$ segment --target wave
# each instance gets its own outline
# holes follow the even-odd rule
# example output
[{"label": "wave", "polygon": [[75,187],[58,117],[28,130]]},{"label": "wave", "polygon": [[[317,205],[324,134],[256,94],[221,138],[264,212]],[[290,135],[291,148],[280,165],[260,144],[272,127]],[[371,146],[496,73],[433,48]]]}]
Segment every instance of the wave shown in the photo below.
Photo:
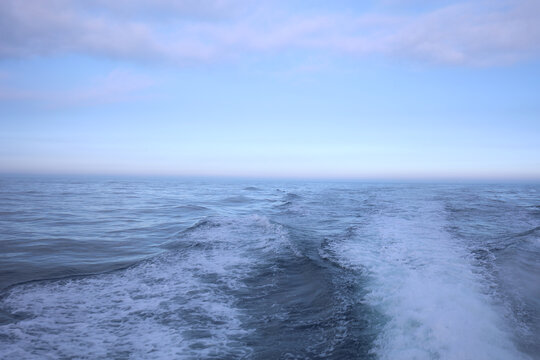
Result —
[{"label": "wave", "polygon": [[221,218],[199,222],[183,233],[180,241],[203,245],[167,252],[123,270],[98,275],[22,284],[11,288],[0,301],[0,307],[9,320],[0,327],[0,358],[71,358],[86,354],[91,358],[173,358],[177,357],[210,358],[237,358],[249,356],[252,351],[245,339],[254,329],[245,326],[245,317],[234,294],[245,286],[243,281],[264,258],[288,249],[288,239],[283,228],[264,217],[253,216],[242,218]]},{"label": "wave", "polygon": [[303,198],[299,195],[294,193],[288,192],[290,193],[286,193],[285,197],[288,201],[300,199]]},{"label": "wave", "polygon": [[206,207],[198,205],[193,205],[189,204],[187,205],[182,205],[174,207],[174,210],[179,210],[188,212],[199,211],[205,211],[210,210]]},{"label": "wave", "polygon": [[535,235],[540,232],[540,226],[538,226],[522,232],[512,235],[513,238],[529,236],[530,235]]},{"label": "wave", "polygon": [[260,191],[261,189],[257,187],[253,186],[250,186],[246,187],[242,190],[249,191]]},{"label": "wave", "polygon": [[505,323],[506,309],[496,302],[483,275],[475,273],[473,265],[469,262],[467,253],[456,244],[445,230],[446,225],[441,208],[420,205],[404,212],[387,211],[372,217],[368,226],[356,228],[356,236],[345,235],[342,240],[330,243],[334,256],[343,266],[360,269],[366,272],[370,280],[367,284],[368,293],[363,300],[379,311],[386,319],[372,351],[381,359],[411,358],[418,359],[521,359],[526,357],[516,349],[511,338],[511,331]]},{"label": "wave", "polygon": [[249,203],[253,201],[253,199],[245,196],[240,195],[238,196],[234,196],[228,197],[222,200],[223,202],[228,203],[234,203],[232,204],[241,203]]}]

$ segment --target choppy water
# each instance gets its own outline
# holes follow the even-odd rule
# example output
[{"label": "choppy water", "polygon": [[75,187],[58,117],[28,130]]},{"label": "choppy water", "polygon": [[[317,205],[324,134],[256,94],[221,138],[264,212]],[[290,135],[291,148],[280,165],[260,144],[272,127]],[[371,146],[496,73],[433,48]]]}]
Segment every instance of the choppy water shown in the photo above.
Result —
[{"label": "choppy water", "polygon": [[540,359],[540,185],[516,185],[380,184],[333,182],[223,181],[216,180],[1,177],[0,183],[0,359],[172,359],[176,358],[261,359]]}]

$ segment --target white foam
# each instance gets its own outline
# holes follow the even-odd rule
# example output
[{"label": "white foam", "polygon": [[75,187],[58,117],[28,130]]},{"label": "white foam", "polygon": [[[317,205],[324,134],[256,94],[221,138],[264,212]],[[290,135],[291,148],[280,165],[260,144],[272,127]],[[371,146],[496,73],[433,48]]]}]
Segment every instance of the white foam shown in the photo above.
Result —
[{"label": "white foam", "polygon": [[466,251],[453,241],[445,230],[444,210],[430,202],[420,203],[405,210],[394,210],[374,216],[367,226],[357,230],[356,235],[342,242],[333,243],[334,249],[345,266],[366,270],[370,280],[368,287],[369,293],[364,300],[379,311],[385,318],[373,352],[381,359],[520,359],[526,357],[518,351],[511,340],[511,333],[504,319],[504,310],[490,294],[485,281],[471,263]]},{"label": "white foam", "polygon": [[242,341],[252,330],[244,328],[242,318],[244,314],[237,307],[231,292],[243,286],[242,280],[265,253],[278,250],[288,241],[284,230],[263,217],[247,217],[239,219],[220,219],[215,226],[199,226],[180,240],[194,245],[182,250],[173,251],[127,269],[107,274],[76,279],[25,284],[12,289],[2,301],[1,306],[12,313],[26,314],[24,320],[0,326],[0,358],[40,359],[45,358],[107,358],[128,357],[133,359],[152,358],[178,358],[245,357],[253,351]]}]

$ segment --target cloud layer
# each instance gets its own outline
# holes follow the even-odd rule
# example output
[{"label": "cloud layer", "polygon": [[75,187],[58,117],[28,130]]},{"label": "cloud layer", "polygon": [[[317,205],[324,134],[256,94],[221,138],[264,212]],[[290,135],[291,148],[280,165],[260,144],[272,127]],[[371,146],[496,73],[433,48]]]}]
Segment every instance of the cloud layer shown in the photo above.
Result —
[{"label": "cloud layer", "polygon": [[91,2],[72,0],[5,0],[0,3],[0,58],[14,58],[75,53],[98,57],[106,57],[132,61],[159,61],[182,65],[191,63],[235,60],[247,55],[266,56],[289,50],[357,57],[379,55],[442,64],[473,66],[503,65],[537,58],[540,54],[540,2],[532,0],[515,0],[471,1],[463,3],[442,3],[437,7],[422,11],[396,12],[380,7],[375,10],[352,13],[319,10],[293,11],[276,2],[262,2],[219,0],[198,1],[146,0],[95,1]]},{"label": "cloud layer", "polygon": [[144,91],[155,86],[156,81],[148,76],[119,69],[116,69],[103,76],[96,78],[89,82],[70,87],[62,90],[50,90],[18,89],[0,87],[0,101],[19,102],[43,104],[49,107],[59,107],[82,106],[112,103],[144,99],[149,97]]}]

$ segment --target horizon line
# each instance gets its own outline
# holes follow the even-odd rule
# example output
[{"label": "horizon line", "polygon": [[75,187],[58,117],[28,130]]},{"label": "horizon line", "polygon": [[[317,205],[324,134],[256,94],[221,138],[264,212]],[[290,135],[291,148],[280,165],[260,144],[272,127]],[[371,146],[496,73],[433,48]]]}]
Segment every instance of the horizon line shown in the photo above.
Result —
[{"label": "horizon line", "polygon": [[415,175],[409,176],[400,175],[394,176],[358,175],[344,176],[304,175],[279,175],[211,174],[184,174],[162,173],[133,173],[67,172],[6,172],[0,171],[0,177],[90,177],[137,178],[172,178],[218,180],[231,180],[292,181],[337,181],[380,182],[460,182],[464,183],[471,182],[493,182],[510,183],[514,182],[519,183],[540,183],[540,175],[526,176],[446,176],[442,175],[420,176]]}]

